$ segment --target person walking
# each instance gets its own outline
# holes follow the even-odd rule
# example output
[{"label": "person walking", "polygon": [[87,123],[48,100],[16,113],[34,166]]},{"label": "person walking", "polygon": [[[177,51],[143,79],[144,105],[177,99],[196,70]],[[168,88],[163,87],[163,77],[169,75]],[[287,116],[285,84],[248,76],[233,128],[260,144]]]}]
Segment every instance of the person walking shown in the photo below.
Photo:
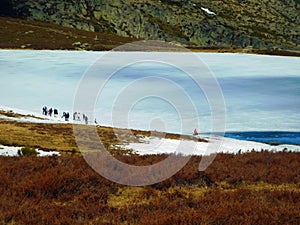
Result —
[{"label": "person walking", "polygon": [[42,113],[43,115],[47,115],[47,107],[45,105],[42,109]]},{"label": "person walking", "polygon": [[88,124],[88,118],[85,114],[84,120],[86,125]]},{"label": "person walking", "polygon": [[194,135],[198,135],[199,134],[196,128],[195,127],[193,134]]},{"label": "person walking", "polygon": [[58,110],[56,109],[54,109],[54,117],[57,117],[58,115]]},{"label": "person walking", "polygon": [[48,112],[49,112],[49,116],[52,117],[53,109],[51,107]]},{"label": "person walking", "polygon": [[74,122],[77,118],[77,112],[74,112],[73,115],[73,120]]},{"label": "person walking", "polygon": [[65,120],[65,121],[69,121],[69,118],[70,116],[68,112],[63,112],[63,114],[62,119],[64,116]]},{"label": "person walking", "polygon": [[69,121],[69,117],[70,117],[69,113],[67,112],[65,116],[65,121]]}]

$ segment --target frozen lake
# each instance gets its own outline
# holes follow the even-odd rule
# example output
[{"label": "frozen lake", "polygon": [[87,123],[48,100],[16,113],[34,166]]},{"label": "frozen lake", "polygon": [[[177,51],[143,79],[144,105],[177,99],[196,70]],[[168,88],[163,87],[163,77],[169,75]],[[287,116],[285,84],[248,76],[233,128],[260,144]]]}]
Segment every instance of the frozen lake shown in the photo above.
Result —
[{"label": "frozen lake", "polygon": [[[93,121],[95,117],[100,124],[112,126],[157,130],[189,134],[196,128],[201,132],[211,132],[211,108],[204,92],[198,89],[188,76],[174,66],[153,62],[143,62],[129,65],[116,72],[105,84],[104,88],[100,90],[94,108],[96,113],[89,120]],[[300,58],[238,54],[195,53],[200,62],[204,62],[217,80],[224,96],[226,111],[226,131],[300,131]],[[44,105],[59,109],[60,115],[64,110],[72,113],[73,109],[74,98],[83,75],[105,53],[101,52],[65,51],[40,51],[0,50],[0,75],[1,79],[0,88],[0,106],[9,106],[39,113]],[[168,84],[173,84],[183,90],[197,111],[197,118],[189,117],[191,113],[184,99]],[[99,69],[98,75],[92,82],[103,82],[100,72],[106,70],[105,66]],[[172,54],[178,58],[183,53],[158,53],[162,54]],[[176,104],[168,101],[169,98],[178,100]],[[115,53],[117,57],[123,57],[125,53]],[[113,60],[107,67],[114,65]],[[150,90],[155,94],[150,95]]]}]

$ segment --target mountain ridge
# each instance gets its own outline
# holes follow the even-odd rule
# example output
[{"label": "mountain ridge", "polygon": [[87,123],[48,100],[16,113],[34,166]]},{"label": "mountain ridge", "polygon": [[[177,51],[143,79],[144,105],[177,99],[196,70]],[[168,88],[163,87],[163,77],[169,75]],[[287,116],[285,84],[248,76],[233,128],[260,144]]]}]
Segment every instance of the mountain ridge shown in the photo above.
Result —
[{"label": "mountain ridge", "polygon": [[102,0],[83,1],[67,0],[62,1],[50,0],[4,0],[1,5],[0,15],[17,17],[29,20],[34,20],[54,23],[62,26],[96,32],[103,32],[136,39],[151,39],[172,42],[187,47],[217,47],[226,48],[230,47],[239,48],[253,48],[263,50],[300,50],[300,20],[299,13],[300,5],[298,0],[271,1],[265,0],[260,1],[254,0],[229,0],[225,2],[221,1],[206,1],[193,0],[189,1],[169,0],[154,1],[136,0],[123,1],[119,0],[102,1]]}]

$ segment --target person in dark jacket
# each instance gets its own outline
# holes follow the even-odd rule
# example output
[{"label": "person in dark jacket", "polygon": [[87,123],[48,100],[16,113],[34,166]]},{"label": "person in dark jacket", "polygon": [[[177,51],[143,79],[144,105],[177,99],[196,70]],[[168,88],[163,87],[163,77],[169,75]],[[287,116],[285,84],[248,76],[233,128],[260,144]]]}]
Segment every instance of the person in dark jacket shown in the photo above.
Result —
[{"label": "person in dark jacket", "polygon": [[43,113],[41,114],[46,115],[47,115],[47,107],[45,105],[42,109],[42,111]]},{"label": "person in dark jacket", "polygon": [[69,121],[69,117],[70,117],[69,113],[67,112],[65,116],[65,121]]},{"label": "person in dark jacket", "polygon": [[68,112],[63,112],[63,114],[62,119],[64,116],[65,120],[65,121],[69,121],[69,118],[70,116]]},{"label": "person in dark jacket", "polygon": [[54,117],[57,117],[58,115],[58,110],[56,109],[54,109]]}]

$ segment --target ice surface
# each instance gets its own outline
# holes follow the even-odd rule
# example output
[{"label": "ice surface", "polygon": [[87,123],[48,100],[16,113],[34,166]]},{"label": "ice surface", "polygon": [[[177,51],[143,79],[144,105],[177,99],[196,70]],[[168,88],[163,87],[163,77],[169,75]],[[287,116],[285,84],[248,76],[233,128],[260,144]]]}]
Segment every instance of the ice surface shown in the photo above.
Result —
[{"label": "ice surface", "polygon": [[[200,133],[211,131],[211,112],[209,102],[202,90],[194,84],[186,74],[174,67],[155,62],[145,62],[126,66],[115,73],[99,93],[95,106],[94,117],[103,125],[134,128],[146,130],[157,130],[187,134],[191,134],[194,128],[198,129]],[[238,54],[196,53],[200,63],[207,65],[212,74],[217,78],[224,96],[226,107],[226,131],[300,131],[300,125],[300,59],[296,57],[285,57]],[[0,106],[8,106],[21,109],[41,115],[43,106],[58,108],[61,117],[63,111],[69,111],[72,117],[74,97],[83,75],[105,52],[65,51],[36,51],[0,50]],[[183,95],[175,93],[180,90],[187,95],[197,111],[197,117],[193,116]],[[92,82],[104,82],[100,73],[107,68],[101,68]],[[145,92],[153,89],[156,95],[138,99]],[[126,57],[136,53],[119,53],[115,56]],[[180,53],[155,53],[159,54],[171,54],[175,57],[181,57]],[[157,77],[162,78],[170,83],[165,85]],[[106,67],[110,67],[116,63],[113,59]],[[201,77],[203,72],[195,67]],[[180,102],[173,105],[170,100],[175,101]],[[187,64],[193,69],[195,65],[191,65]],[[130,99],[136,99],[132,103]],[[90,121],[95,120],[91,116]]]}]

